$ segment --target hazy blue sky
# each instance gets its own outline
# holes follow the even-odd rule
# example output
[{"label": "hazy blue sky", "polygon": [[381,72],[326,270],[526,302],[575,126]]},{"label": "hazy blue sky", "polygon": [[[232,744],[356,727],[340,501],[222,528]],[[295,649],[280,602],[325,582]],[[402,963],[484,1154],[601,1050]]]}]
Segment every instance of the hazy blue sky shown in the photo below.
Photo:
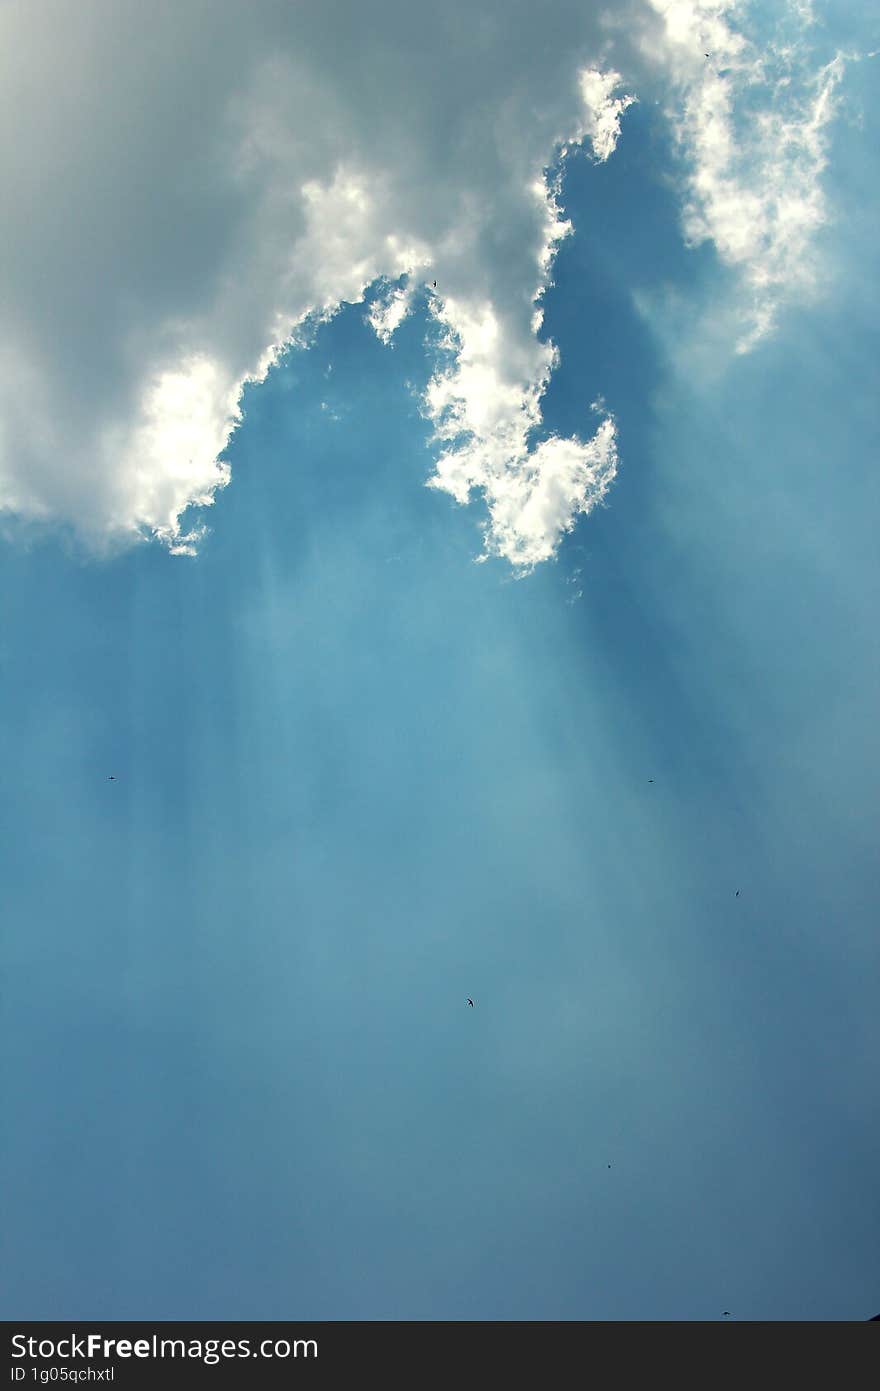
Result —
[{"label": "hazy blue sky", "polygon": [[[2,1309],[7,1318],[718,1319],[864,1319],[880,1311],[878,820],[878,188],[876,59],[848,58],[820,150],[791,195],[816,211],[793,265],[778,220],[740,256],[717,208],[699,245],[682,232],[690,178],[708,148],[664,107],[666,89],[708,102],[706,82],[641,56],[622,74],[619,142],[569,154],[557,196],[572,233],[559,242],[539,335],[560,352],[523,446],[504,386],[547,380],[538,342],[513,326],[532,295],[498,229],[498,281],[481,220],[479,256],[453,227],[457,298],[444,321],[443,240],[419,261],[407,314],[386,344],[369,323],[388,302],[386,281],[348,295],[340,267],[302,292],[305,307],[343,307],[243,394],[243,420],[222,454],[231,471],[189,556],[170,554],[187,529],[156,520],[217,485],[211,418],[201,416],[206,463],[178,494],[143,441],[117,471],[88,441],[109,439],[96,363],[112,335],[44,365],[41,391],[11,399],[0,567],[2,1218]],[[817,6],[812,67],[874,45],[832,6]],[[222,363],[238,364],[234,297],[198,320]],[[426,484],[444,447],[475,486],[469,506]],[[423,395],[445,381],[465,412],[444,445]],[[580,461],[613,472],[602,506],[577,493]],[[115,280],[100,290],[102,322],[140,311]],[[475,314],[490,301],[503,332],[484,359]],[[71,440],[70,457],[53,452],[52,375]],[[532,468],[547,497],[503,511]],[[75,377],[99,412],[76,435]],[[785,181],[794,136],[758,178]],[[426,102],[414,119],[417,143],[446,108]],[[615,439],[571,461],[606,419]],[[108,359],[114,402],[136,399]],[[721,26],[729,5],[692,6]],[[410,156],[389,154],[389,189]],[[473,425],[487,399],[501,423]]]}]

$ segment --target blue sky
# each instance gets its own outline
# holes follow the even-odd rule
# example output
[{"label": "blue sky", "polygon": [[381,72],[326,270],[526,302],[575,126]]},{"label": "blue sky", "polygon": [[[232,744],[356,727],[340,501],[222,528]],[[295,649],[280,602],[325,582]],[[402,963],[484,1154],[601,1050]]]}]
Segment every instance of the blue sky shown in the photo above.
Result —
[{"label": "blue sky", "polygon": [[[446,310],[424,288],[445,265],[436,247],[389,344],[369,324],[387,298],[387,279],[348,297],[338,267],[326,271],[341,307],[242,395],[242,421],[222,451],[231,479],[195,517],[208,528],[189,556],[168,553],[192,527],[162,528],[142,497],[172,495],[142,435],[134,473],[52,462],[36,417],[29,423],[34,502],[7,471],[0,647],[2,974],[4,1313],[7,1318],[691,1319],[863,1319],[880,1310],[877,866],[877,406],[876,91],[871,60],[849,61],[815,185],[825,201],[809,245],[810,285],[777,252],[772,326],[738,355],[735,334],[751,332],[755,261],[724,254],[726,230],[687,246],[681,214],[698,147],[663,107],[681,72],[620,60],[621,90],[639,92],[606,159],[587,146],[562,163],[558,206],[573,228],[557,246],[539,337],[559,350],[524,451],[503,463],[516,423],[444,440],[425,396],[446,369],[466,424],[513,379],[516,352],[537,381],[544,361],[519,330],[516,248],[494,282],[477,252],[455,251],[457,308]],[[556,466],[539,441],[587,441],[602,419],[614,420],[614,476],[603,504],[542,531],[526,506],[492,531],[490,505],[510,482]],[[469,506],[428,482],[444,449],[476,480]],[[488,301],[513,344],[481,359],[473,326]],[[828,9],[817,61],[859,42]],[[231,309],[209,320],[221,365]],[[482,362],[485,398],[457,372]],[[535,562],[511,564],[510,536]]]}]

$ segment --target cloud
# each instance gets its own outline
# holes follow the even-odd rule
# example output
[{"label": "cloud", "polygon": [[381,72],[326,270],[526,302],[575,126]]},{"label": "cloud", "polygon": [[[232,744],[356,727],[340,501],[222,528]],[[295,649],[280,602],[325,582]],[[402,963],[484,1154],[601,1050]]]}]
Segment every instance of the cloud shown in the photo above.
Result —
[{"label": "cloud", "polygon": [[747,353],[774,328],[781,307],[787,300],[813,297],[822,285],[822,270],[817,234],[833,217],[820,180],[828,158],[828,129],[837,109],[837,90],[846,62],[839,53],[823,64],[816,64],[807,37],[815,21],[810,4],[794,0],[777,12],[771,29],[740,0],[649,0],[661,22],[659,33],[653,26],[643,32],[642,49],[646,64],[662,75],[664,108],[673,128],[684,168],[682,232],[691,247],[711,240],[722,262],[735,271],[741,288],[733,311],[735,352]]},{"label": "cloud", "polygon": [[620,119],[623,113],[636,99],[632,94],[614,95],[621,83],[620,74],[613,70],[605,71],[590,67],[581,73],[581,88],[586,114],[586,118],[578,133],[578,140],[589,139],[594,157],[603,162],[613,153],[620,135]]},{"label": "cloud", "polygon": [[[533,285],[525,279],[521,290],[532,290],[528,298],[522,293],[501,311],[489,301],[444,299],[434,312],[447,331],[446,343],[453,353],[453,365],[433,377],[426,394],[426,411],[434,426],[435,441],[448,442],[429,483],[466,504],[473,489],[481,490],[488,504],[484,557],[501,556],[524,573],[552,556],[579,516],[587,513],[604,498],[617,470],[616,428],[607,414],[591,440],[548,438],[530,449],[528,436],[541,425],[540,399],[558,357],[553,345],[536,339],[543,315],[538,302],[547,286],[557,245],[572,229],[561,217],[556,199],[557,191],[542,174],[531,186],[538,229],[532,267]],[[595,160],[601,161],[613,154],[620,131],[620,115],[635,98],[614,95],[622,81],[618,72],[587,69],[578,74],[584,107],[560,143],[565,150],[586,141]]]},{"label": "cloud", "polygon": [[[575,146],[584,145],[596,161],[611,157],[639,82],[659,82],[677,130],[686,173],[685,232],[693,243],[710,237],[753,295],[745,343],[767,331],[782,295],[809,276],[811,239],[828,214],[817,187],[840,64],[807,81],[798,47],[760,51],[729,20],[741,7],[698,0],[630,0],[611,6],[560,0],[538,7],[529,0],[453,0],[429,20],[403,0],[357,4],[159,0],[147,9],[135,0],[8,0],[0,10],[0,170],[5,190],[0,357],[0,513],[68,526],[97,550],[155,536],[176,553],[195,550],[203,524],[186,520],[189,507],[206,507],[230,479],[221,455],[239,421],[242,386],[265,375],[287,342],[307,342],[310,328],[377,282],[386,288],[371,304],[369,322],[386,343],[425,289],[443,341],[423,407],[436,432],[437,459],[430,486],[486,505],[485,550],[525,569],[551,555],[566,531],[607,492],[617,464],[615,421],[602,415],[587,438],[542,439],[541,396],[558,357],[552,344],[540,341],[541,303],[559,242],[568,232],[549,171]],[[688,50],[688,25],[698,21],[726,66],[714,74]]]},{"label": "cloud", "polygon": [[[230,477],[219,457],[239,420],[242,385],[264,375],[284,345],[381,277],[398,288],[372,306],[371,323],[386,342],[411,306],[416,283],[439,277],[438,316],[462,350],[454,375],[437,377],[430,397],[469,434],[460,448],[448,437],[436,484],[484,489],[502,530],[487,537],[490,548],[526,556],[546,551],[553,531],[569,524],[561,499],[584,507],[590,494],[581,477],[596,447],[572,441],[526,448],[554,351],[538,341],[535,307],[561,227],[542,176],[562,140],[587,139],[600,159],[612,150],[623,105],[609,76],[582,77],[603,41],[599,12],[572,0],[558,0],[548,15],[522,0],[471,7],[453,2],[429,23],[402,3],[291,6],[265,0],[246,7],[193,0],[154,4],[10,0],[0,14],[4,119],[0,150],[4,187],[15,190],[4,211],[4,337],[0,345],[0,511],[70,526],[95,548],[156,535],[174,551],[193,551],[200,529],[183,521],[188,506],[206,506]],[[539,506],[535,471],[556,503]],[[517,468],[527,463],[529,487],[513,486]]]},{"label": "cloud", "polygon": [[401,286],[388,286],[373,300],[368,317],[369,323],[382,342],[389,344],[396,330],[412,310],[415,298],[416,284],[414,279]]},{"label": "cloud", "polygon": [[604,499],[617,470],[616,429],[613,419],[606,416],[590,442],[553,437],[539,444],[530,454],[512,459],[507,469],[492,476],[485,489],[489,504],[490,520],[487,529],[487,551],[507,558],[516,568],[529,569],[554,555],[562,535],[572,530],[577,517],[589,512]]},{"label": "cloud", "polygon": [[[445,344],[453,361],[434,375],[425,394],[425,410],[434,427],[434,440],[445,445],[429,485],[448,492],[461,504],[469,502],[472,490],[480,489],[488,505],[484,558],[495,554],[525,572],[554,554],[563,535],[571,530],[578,516],[587,513],[604,498],[618,468],[614,420],[607,414],[591,440],[549,438],[530,448],[529,437],[542,423],[540,400],[559,355],[553,346],[536,338],[542,315],[538,302],[548,282],[555,249],[571,226],[560,217],[554,191],[542,176],[531,186],[542,228],[534,250],[532,293],[500,309],[490,301],[444,298],[433,312],[446,330]],[[613,145],[599,115],[600,148],[611,152]],[[588,109],[588,126],[596,108]]]}]

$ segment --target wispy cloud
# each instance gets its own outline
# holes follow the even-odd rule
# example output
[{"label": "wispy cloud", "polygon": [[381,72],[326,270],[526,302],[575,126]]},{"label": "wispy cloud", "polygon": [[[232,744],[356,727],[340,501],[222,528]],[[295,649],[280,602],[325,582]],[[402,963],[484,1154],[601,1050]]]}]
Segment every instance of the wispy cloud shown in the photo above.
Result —
[{"label": "wispy cloud", "polygon": [[846,64],[842,54],[817,64],[808,37],[814,21],[811,5],[795,0],[777,14],[772,29],[761,28],[761,15],[741,0],[649,0],[662,25],[645,31],[642,47],[645,62],[663,76],[665,110],[673,126],[684,170],[682,225],[686,240],[693,246],[711,240],[721,260],[738,275],[742,296],[734,311],[736,352],[747,353],[774,328],[781,306],[795,295],[802,300],[817,293],[823,279],[817,234],[833,217],[821,182],[828,155],[828,130],[837,110],[837,89]]}]

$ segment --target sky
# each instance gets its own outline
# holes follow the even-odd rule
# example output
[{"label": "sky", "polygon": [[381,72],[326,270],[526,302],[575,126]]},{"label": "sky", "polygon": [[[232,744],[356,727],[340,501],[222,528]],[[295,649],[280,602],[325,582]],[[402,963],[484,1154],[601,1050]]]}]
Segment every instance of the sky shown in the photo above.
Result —
[{"label": "sky", "polygon": [[6,1319],[151,1319],[848,1320],[880,1312],[878,917],[878,284],[877,26],[860,6],[720,0],[448,4],[430,16],[407,4],[162,4],[10,2],[0,12],[4,210],[0,347],[0,1073],[7,1120],[0,1148],[0,1306]]}]

